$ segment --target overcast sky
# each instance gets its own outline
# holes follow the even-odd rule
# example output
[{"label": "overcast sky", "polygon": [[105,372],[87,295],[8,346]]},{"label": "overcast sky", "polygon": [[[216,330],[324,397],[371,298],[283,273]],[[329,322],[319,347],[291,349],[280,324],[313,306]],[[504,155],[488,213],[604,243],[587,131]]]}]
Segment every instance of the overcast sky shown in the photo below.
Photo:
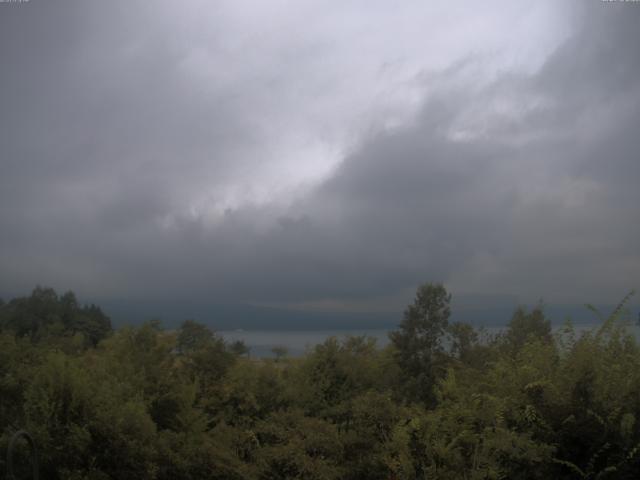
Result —
[{"label": "overcast sky", "polygon": [[443,281],[454,294],[514,295],[524,303],[543,297],[549,303],[618,301],[629,289],[640,287],[640,3],[587,1],[458,2],[308,1],[164,1],[34,0],[0,4],[0,295],[25,294],[38,283],[76,292],[82,298],[163,299],[344,308],[355,305],[379,306],[425,281]]}]

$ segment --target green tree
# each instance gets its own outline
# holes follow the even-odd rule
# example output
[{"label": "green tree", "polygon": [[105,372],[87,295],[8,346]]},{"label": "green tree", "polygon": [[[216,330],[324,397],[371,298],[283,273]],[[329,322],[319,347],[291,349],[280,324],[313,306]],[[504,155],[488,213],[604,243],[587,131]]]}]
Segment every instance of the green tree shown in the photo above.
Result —
[{"label": "green tree", "polygon": [[352,336],[339,341],[336,337],[329,337],[324,343],[317,345],[313,351],[303,359],[292,383],[290,393],[292,400],[308,413],[327,418],[331,418],[334,422],[341,423],[348,421],[350,407],[348,402],[355,396],[375,388],[383,377],[378,370],[378,361],[380,357],[375,346],[375,339],[370,337]]},{"label": "green tree", "polygon": [[405,385],[410,398],[421,401],[430,406],[434,405],[435,398],[433,392],[434,384],[440,376],[443,353],[442,339],[448,326],[448,321],[451,312],[450,307],[451,296],[442,284],[427,283],[418,288],[415,298],[414,303],[405,310],[403,320],[400,324],[399,329],[390,333],[390,338],[396,349],[396,359],[405,377]]},{"label": "green tree", "polygon": [[193,352],[209,345],[214,342],[214,334],[206,325],[192,320],[184,320],[178,331],[177,346],[178,352],[183,354]]},{"label": "green tree", "polygon": [[232,342],[229,346],[229,350],[234,354],[238,356],[250,355],[250,349],[243,340],[237,340]]},{"label": "green tree", "polygon": [[334,425],[323,420],[306,416],[299,409],[285,412],[275,412],[265,421],[258,424],[256,430],[259,447],[256,453],[256,460],[259,470],[259,478],[278,480],[291,479],[328,480],[345,478],[340,462],[342,458],[342,446],[339,433]]},{"label": "green tree", "polygon": [[109,336],[112,332],[111,322],[108,316],[104,314],[100,308],[94,305],[80,307],[73,292],[68,292],[59,297],[53,289],[38,286],[34,289],[29,297],[16,298],[0,308],[0,321],[5,329],[13,332],[16,336],[29,338],[34,342],[39,342],[53,336],[57,341],[64,337],[72,337],[79,333],[80,342],[83,347],[96,346],[100,341]]},{"label": "green tree", "polygon": [[513,315],[508,326],[505,338],[508,344],[513,351],[519,351],[527,342],[536,341],[541,341],[548,344],[552,341],[551,324],[549,320],[545,317],[542,305],[539,305],[530,312],[521,307],[516,310]]},{"label": "green tree", "polygon": [[464,363],[470,363],[474,358],[473,354],[475,349],[478,345],[478,335],[472,325],[460,322],[455,322],[449,326],[449,333],[451,340],[451,352],[453,355]]}]

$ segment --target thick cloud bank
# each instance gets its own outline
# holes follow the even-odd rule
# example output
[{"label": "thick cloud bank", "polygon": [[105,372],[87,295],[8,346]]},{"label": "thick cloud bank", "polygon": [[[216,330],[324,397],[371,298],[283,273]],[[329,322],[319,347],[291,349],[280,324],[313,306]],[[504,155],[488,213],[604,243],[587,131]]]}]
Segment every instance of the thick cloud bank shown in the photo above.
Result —
[{"label": "thick cloud bank", "polygon": [[640,135],[640,55],[640,6],[628,3],[597,2],[561,7],[552,2],[526,8],[491,2],[483,13],[469,11],[475,7],[411,6],[391,10],[374,2],[348,2],[335,12],[313,2],[256,7],[192,2],[183,8],[173,2],[107,2],[32,2],[0,5],[0,226],[0,292],[12,294],[42,283],[92,296],[280,304],[360,301],[403,293],[425,280],[444,280],[454,292],[518,295],[522,300],[613,302],[640,283]]}]

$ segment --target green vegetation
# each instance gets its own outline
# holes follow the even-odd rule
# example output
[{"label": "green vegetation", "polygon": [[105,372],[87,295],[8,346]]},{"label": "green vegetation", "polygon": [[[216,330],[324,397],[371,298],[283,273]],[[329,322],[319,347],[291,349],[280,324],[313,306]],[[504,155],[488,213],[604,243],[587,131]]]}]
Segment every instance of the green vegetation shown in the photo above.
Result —
[{"label": "green vegetation", "polygon": [[177,331],[163,331],[158,321],[112,331],[108,318],[95,306],[81,307],[71,292],[60,296],[49,289],[37,288],[30,296],[0,304],[0,451],[5,452],[11,433],[25,427],[40,446],[41,478],[50,479],[447,479],[636,479],[640,470],[640,347],[625,329],[621,306],[594,331],[577,337],[570,324],[554,336],[542,309],[517,310],[504,334],[479,341],[479,335],[469,324],[449,324],[450,296],[441,285],[428,284],[419,288],[388,348],[378,349],[372,339],[363,337],[331,338],[300,358],[286,356],[286,349],[278,349],[275,359],[251,359],[244,344],[230,344],[196,321],[185,321]]}]

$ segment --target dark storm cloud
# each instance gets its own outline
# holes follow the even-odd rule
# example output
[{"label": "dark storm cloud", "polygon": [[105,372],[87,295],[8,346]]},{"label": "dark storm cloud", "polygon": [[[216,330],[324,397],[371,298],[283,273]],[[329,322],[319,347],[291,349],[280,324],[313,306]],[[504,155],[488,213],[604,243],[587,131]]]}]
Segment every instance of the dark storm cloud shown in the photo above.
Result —
[{"label": "dark storm cloud", "polygon": [[203,94],[181,66],[188,51],[175,42],[152,21],[153,9],[138,1],[112,8],[97,2],[33,2],[22,5],[3,5],[0,33],[0,57],[4,63],[0,82],[2,166],[0,197],[3,229],[2,240],[3,287],[9,289],[38,281],[80,285],[91,278],[96,291],[103,280],[107,287],[129,277],[129,272],[154,252],[164,254],[155,247],[157,220],[185,204],[188,189],[215,188],[223,183],[231,170],[248,168],[243,152],[260,133],[247,128],[242,106],[223,91]]},{"label": "dark storm cloud", "polygon": [[[580,28],[535,75],[503,75],[484,88],[435,88],[413,126],[372,136],[337,169],[336,173],[297,207],[307,215],[286,224],[262,246],[268,252],[282,252],[267,271],[279,271],[274,280],[286,295],[322,292],[325,296],[375,295],[410,287],[421,281],[442,279],[467,291],[514,292],[527,300],[542,296],[558,301],[579,300],[612,301],[639,283],[640,260],[637,247],[640,231],[637,221],[640,192],[634,185],[640,177],[639,140],[635,132],[640,122],[640,93],[636,79],[640,76],[636,51],[638,11],[597,5],[586,8]],[[450,83],[456,71],[444,73],[439,85]]]},{"label": "dark storm cloud", "polygon": [[[634,186],[640,178],[639,139],[635,132],[640,122],[640,92],[637,80],[640,76],[636,51],[638,11],[597,5],[586,8],[582,26],[534,76],[506,75],[473,94],[461,88],[437,90],[425,104],[414,126],[373,136],[343,162],[338,171],[298,207],[310,215],[298,223],[291,221],[286,232],[268,240],[291,252],[304,245],[304,252],[279,258],[270,271],[281,265],[277,280],[288,293],[315,279],[313,287],[328,296],[375,294],[400,290],[427,279],[443,279],[468,291],[512,291],[529,300],[543,295],[556,301],[591,299],[610,302],[640,281],[638,209],[640,193]],[[506,103],[508,107],[496,110],[495,106]],[[297,267],[288,266],[294,257]]]},{"label": "dark storm cloud", "polygon": [[[172,197],[175,177],[186,177],[198,186],[204,181],[214,184],[223,181],[229,169],[242,167],[242,157],[235,154],[252,142],[251,133],[237,113],[242,110],[221,92],[216,96],[201,94],[180,65],[187,53],[165,36],[154,33],[154,23],[145,31],[144,14],[153,12],[132,1],[131,9],[106,7],[94,2],[63,2],[56,5],[35,3],[24,7],[3,10],[2,56],[5,67],[2,78],[3,126],[2,131],[4,177],[8,189],[2,188],[10,199],[32,202],[47,201],[46,194],[56,190],[82,188],[91,197],[68,195],[74,203],[81,198],[96,203],[95,208],[117,209],[123,203],[122,194],[133,195],[129,205],[150,196],[149,203],[154,205],[162,196],[168,202],[181,200]],[[216,146],[215,170],[210,169],[210,148]],[[166,206],[159,204],[157,209],[163,212]],[[68,200],[55,196],[58,203]]]},{"label": "dark storm cloud", "polygon": [[[640,7],[606,2],[576,8],[576,29],[536,72],[500,72],[490,81],[477,81],[474,69],[486,60],[479,54],[440,72],[427,71],[412,78],[424,98],[415,117],[392,128],[382,127],[363,135],[327,179],[287,201],[233,202],[228,199],[252,194],[244,179],[262,179],[272,124],[286,129],[291,118],[269,113],[281,99],[282,110],[305,107],[278,86],[310,49],[322,57],[322,46],[312,43],[278,61],[269,91],[251,72],[225,80],[229,58],[207,51],[207,74],[193,70],[194,51],[165,31],[150,9],[134,1],[129,8],[111,9],[89,2],[68,2],[69,8],[31,2],[26,7],[1,10],[0,55],[4,67],[0,78],[2,169],[0,180],[0,291],[24,290],[39,282],[105,296],[275,302],[383,296],[408,289],[425,280],[443,280],[459,291],[595,301],[612,301],[640,282],[638,207],[640,168],[637,127],[640,123],[640,61],[638,56]],[[299,81],[313,81],[315,69]]]}]

